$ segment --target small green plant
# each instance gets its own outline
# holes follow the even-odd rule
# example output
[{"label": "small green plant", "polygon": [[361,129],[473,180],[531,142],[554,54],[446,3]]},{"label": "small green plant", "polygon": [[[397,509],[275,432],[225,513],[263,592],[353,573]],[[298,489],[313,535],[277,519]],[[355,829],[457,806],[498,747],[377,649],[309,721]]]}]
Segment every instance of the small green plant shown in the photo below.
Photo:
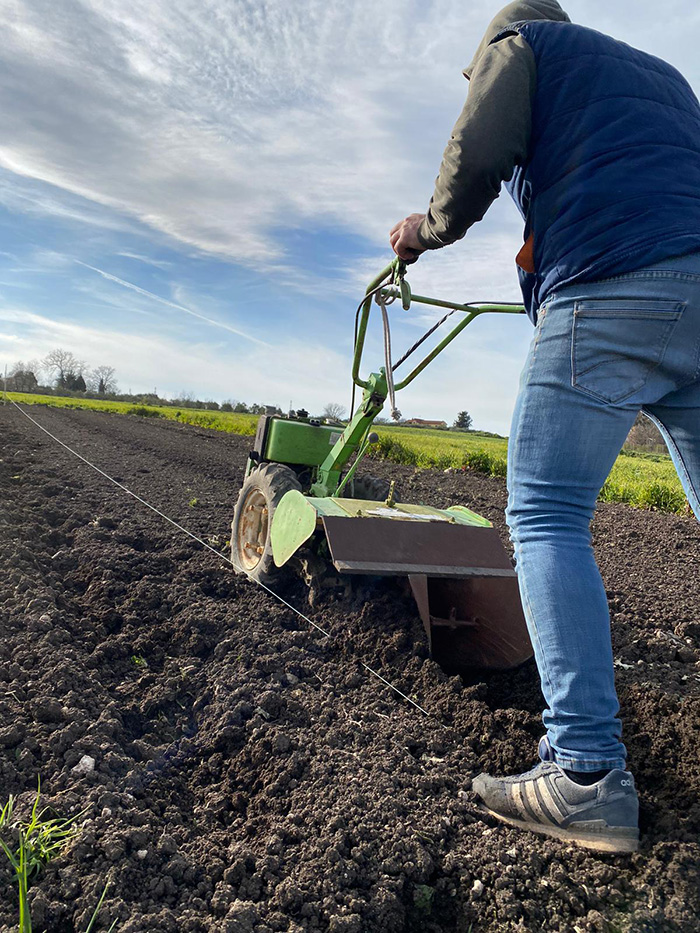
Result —
[{"label": "small green plant", "polygon": [[199,501],[197,497],[194,497],[189,500],[188,504],[190,508],[193,508],[197,506]]},{"label": "small green plant", "polygon": [[[18,884],[19,902],[19,933],[31,933],[31,920],[29,912],[27,896],[28,892],[28,876],[27,855],[21,830],[19,834],[19,844],[17,850],[12,850],[4,840],[0,837],[0,847],[12,866]],[[12,819],[15,799],[11,794],[8,801],[0,813],[0,831],[9,827],[15,829]]]},{"label": "small green plant", "polygon": [[[91,918],[85,933],[92,933],[95,924],[109,887],[109,882],[107,882],[104,888],[101,896]],[[106,933],[112,933],[116,926],[117,920],[115,919]]]},{"label": "small green plant", "polygon": [[423,884],[414,886],[413,896],[415,907],[421,912],[425,914],[430,914],[432,907],[435,893],[435,889],[428,885]]},{"label": "small green plant", "polygon": [[134,665],[139,668],[148,666],[145,658],[141,655],[136,654],[131,656],[131,660]]},{"label": "small green plant", "polygon": [[[0,812],[0,848],[8,860],[14,872],[18,887],[19,903],[19,922],[18,933],[33,933],[28,901],[28,891],[31,883],[46,865],[61,853],[77,832],[76,822],[82,813],[66,819],[48,817],[49,808],[40,809],[40,782],[29,820],[14,819],[15,798],[12,794]],[[3,835],[10,837],[10,843],[4,839]]]}]

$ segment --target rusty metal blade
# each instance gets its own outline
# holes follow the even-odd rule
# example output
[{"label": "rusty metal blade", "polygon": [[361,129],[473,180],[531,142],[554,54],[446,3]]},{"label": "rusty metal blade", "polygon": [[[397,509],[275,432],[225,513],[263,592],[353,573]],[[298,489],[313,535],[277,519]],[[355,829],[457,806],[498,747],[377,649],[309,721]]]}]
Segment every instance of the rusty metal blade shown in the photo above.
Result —
[{"label": "rusty metal blade", "polygon": [[348,518],[325,515],[322,519],[335,568],[342,572],[381,575],[403,575],[426,574],[432,577],[453,577],[462,578],[475,575],[504,578],[515,578],[510,561],[494,528],[452,524],[445,522],[392,521],[380,518]]},{"label": "rusty metal blade", "polygon": [[508,669],[517,666],[530,658],[533,653],[523,613],[516,579],[503,579],[472,576],[461,580],[432,578],[422,575],[410,575],[409,579],[426,633],[433,659],[449,673],[461,673],[473,668]]},{"label": "rusty metal blade", "polygon": [[452,524],[445,522],[393,521],[381,518],[326,516],[322,519],[335,568],[344,573],[390,576],[403,575],[408,576],[427,636],[432,658],[449,673],[461,673],[473,668],[506,669],[517,666],[533,655],[522,610],[516,574],[495,528]]}]

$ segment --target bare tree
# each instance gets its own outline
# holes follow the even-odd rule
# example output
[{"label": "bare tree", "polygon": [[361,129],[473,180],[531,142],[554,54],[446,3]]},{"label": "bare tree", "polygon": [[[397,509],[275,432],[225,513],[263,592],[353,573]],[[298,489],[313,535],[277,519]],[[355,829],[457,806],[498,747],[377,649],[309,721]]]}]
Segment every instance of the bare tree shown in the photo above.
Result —
[{"label": "bare tree", "polygon": [[346,417],[346,407],[338,403],[328,403],[324,408],[322,412],[322,417],[329,420],[341,421]]},{"label": "bare tree", "polygon": [[68,377],[72,375],[80,374],[84,365],[76,358],[72,352],[59,348],[49,351],[42,364],[46,370],[54,376],[57,385],[64,386]]},{"label": "bare tree", "polygon": [[634,448],[640,448],[648,450],[665,449],[665,445],[664,440],[656,426],[652,421],[640,412],[638,415],[626,441],[626,446]]},{"label": "bare tree", "polygon": [[38,383],[41,383],[44,368],[43,361],[37,359],[27,360],[25,371],[33,373],[36,378]]},{"label": "bare tree", "polygon": [[13,364],[9,370],[8,387],[11,386],[14,391],[25,392],[33,391],[38,386],[38,379],[32,367],[33,363],[25,363],[21,360]]},{"label": "bare tree", "polygon": [[101,365],[91,370],[88,375],[87,381],[88,389],[101,395],[110,394],[114,394],[119,390],[115,376],[115,370],[112,366]]}]

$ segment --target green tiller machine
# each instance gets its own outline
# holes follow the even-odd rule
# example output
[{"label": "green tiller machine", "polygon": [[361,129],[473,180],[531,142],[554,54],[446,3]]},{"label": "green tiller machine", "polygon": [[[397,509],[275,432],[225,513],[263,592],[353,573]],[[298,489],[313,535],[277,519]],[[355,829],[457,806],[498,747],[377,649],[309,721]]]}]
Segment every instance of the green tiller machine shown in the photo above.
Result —
[{"label": "green tiller machine", "polygon": [[[348,575],[407,577],[425,629],[432,657],[447,671],[456,672],[474,668],[506,669],[519,665],[533,654],[520,603],[515,571],[492,523],[461,504],[442,510],[398,501],[391,483],[357,471],[365,455],[378,438],[372,426],[389,397],[394,417],[398,417],[393,394],[409,385],[477,316],[486,313],[524,313],[522,305],[448,302],[411,294],[404,263],[396,258],[370,283],[356,316],[352,380],[363,396],[348,425],[329,425],[303,417],[261,416],[234,512],[231,540],[234,569],[270,586],[284,568],[292,566],[305,577],[313,601],[329,575],[336,585]],[[398,299],[407,311],[413,302],[448,309],[448,314],[435,324],[399,361],[392,363],[387,305]],[[384,330],[385,366],[363,380],[359,372],[373,299],[380,306]],[[404,379],[394,384],[393,372],[456,311],[465,315]]]}]

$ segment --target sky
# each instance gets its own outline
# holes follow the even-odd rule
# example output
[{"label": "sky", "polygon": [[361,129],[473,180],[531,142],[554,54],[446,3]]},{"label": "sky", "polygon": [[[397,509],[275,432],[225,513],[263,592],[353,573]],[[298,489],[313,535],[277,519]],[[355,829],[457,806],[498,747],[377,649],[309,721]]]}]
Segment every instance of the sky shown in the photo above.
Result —
[{"label": "sky", "polygon": [[[368,282],[391,260],[387,231],[410,212],[425,212],[446,142],[469,89],[462,72],[499,4],[477,0],[254,0],[0,0],[3,25],[0,80],[0,369],[63,347],[93,366],[113,365],[121,390],[261,403],[319,411],[328,402],[350,405],[353,315]],[[527,318],[481,316],[396,400],[404,416],[453,421],[458,411],[469,410],[478,429],[507,433],[519,375],[532,331]],[[522,223],[505,191],[482,221],[452,247],[425,254],[408,274],[414,292],[457,301],[518,301],[514,257],[522,242]],[[700,60],[696,54],[700,7],[690,0],[651,4],[650,0],[571,0],[565,7],[574,21],[597,28],[672,62],[700,93]],[[395,357],[436,318],[417,304],[408,311],[390,308]],[[362,373],[376,370],[383,362],[379,315],[374,313]]]}]

